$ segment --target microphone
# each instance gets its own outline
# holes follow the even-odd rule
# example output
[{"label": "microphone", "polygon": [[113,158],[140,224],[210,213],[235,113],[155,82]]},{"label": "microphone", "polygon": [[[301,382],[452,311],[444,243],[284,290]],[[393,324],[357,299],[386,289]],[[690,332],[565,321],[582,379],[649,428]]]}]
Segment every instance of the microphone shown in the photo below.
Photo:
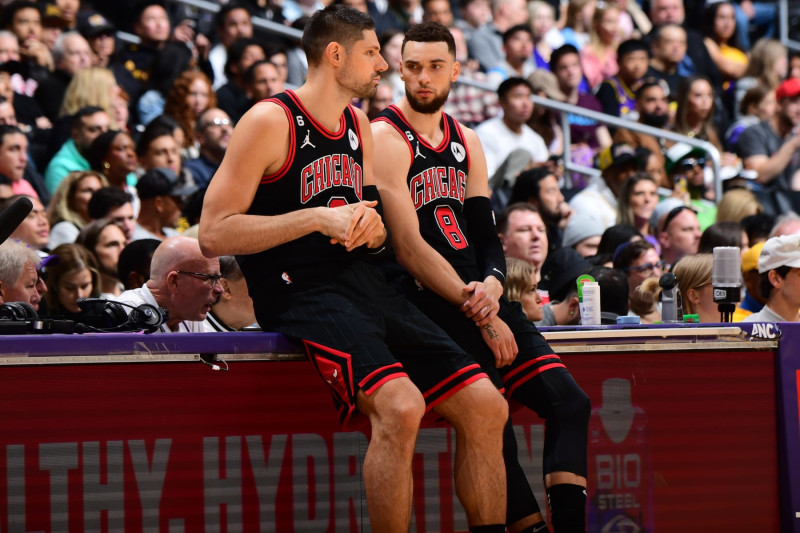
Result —
[{"label": "microphone", "polygon": [[713,247],[712,284],[714,301],[718,306],[721,317],[721,322],[731,322],[736,305],[741,300],[741,251],[739,247]]},{"label": "microphone", "polygon": [[6,241],[33,209],[33,205],[30,199],[24,196],[17,199],[0,213],[0,244]]},{"label": "microphone", "polygon": [[681,302],[677,287],[678,281],[674,273],[669,272],[662,275],[659,279],[659,285],[662,289],[661,297],[662,307],[662,323],[677,323],[681,322],[682,318]]}]

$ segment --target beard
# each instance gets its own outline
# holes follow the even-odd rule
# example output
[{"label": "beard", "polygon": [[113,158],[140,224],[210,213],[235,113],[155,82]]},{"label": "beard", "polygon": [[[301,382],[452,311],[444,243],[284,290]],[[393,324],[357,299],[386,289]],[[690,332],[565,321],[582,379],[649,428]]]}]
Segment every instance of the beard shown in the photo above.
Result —
[{"label": "beard", "polygon": [[427,114],[432,114],[438,112],[444,105],[448,98],[450,90],[450,85],[440,94],[436,94],[433,99],[427,102],[421,101],[415,97],[411,91],[406,86],[406,97],[411,108],[418,113]]},{"label": "beard", "polygon": [[359,80],[354,76],[350,74],[350,70],[347,64],[340,75],[337,80],[341,87],[347,91],[353,99],[354,98],[365,99],[374,97],[377,91],[377,85],[374,83],[372,78],[365,82]]},{"label": "beard", "polygon": [[641,123],[645,124],[653,127],[662,128],[667,124],[669,118],[667,114],[662,115],[658,114],[644,113],[640,113],[640,119]]}]

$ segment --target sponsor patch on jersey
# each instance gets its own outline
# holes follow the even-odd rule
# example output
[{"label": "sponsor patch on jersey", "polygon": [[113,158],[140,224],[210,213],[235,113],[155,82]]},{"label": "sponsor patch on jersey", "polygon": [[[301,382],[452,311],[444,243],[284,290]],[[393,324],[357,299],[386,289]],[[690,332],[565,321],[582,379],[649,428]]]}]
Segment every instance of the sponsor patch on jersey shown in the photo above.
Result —
[{"label": "sponsor patch on jersey", "polygon": [[463,162],[466,156],[466,151],[463,145],[457,142],[451,142],[451,151],[458,162]]},{"label": "sponsor patch on jersey", "polygon": [[355,150],[359,147],[359,140],[357,136],[352,129],[348,129],[348,138],[352,149]]}]

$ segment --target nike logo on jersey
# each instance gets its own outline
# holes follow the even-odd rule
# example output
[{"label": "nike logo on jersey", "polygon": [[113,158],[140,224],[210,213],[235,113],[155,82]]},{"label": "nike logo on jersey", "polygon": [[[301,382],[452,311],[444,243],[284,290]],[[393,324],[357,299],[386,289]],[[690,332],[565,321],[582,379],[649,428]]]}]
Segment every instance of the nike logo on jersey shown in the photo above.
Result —
[{"label": "nike logo on jersey", "polygon": [[422,155],[419,149],[419,141],[417,141],[416,146],[416,150],[414,158],[420,157],[424,159],[426,159],[426,156]]},{"label": "nike logo on jersey", "polygon": [[303,142],[300,147],[301,149],[306,147],[307,146],[311,146],[312,148],[316,148],[316,146],[310,142],[310,130],[307,130],[307,133]]},{"label": "nike logo on jersey", "polygon": [[440,198],[449,198],[456,199],[463,203],[465,194],[466,176],[464,172],[453,167],[443,167],[432,167],[412,177],[409,182],[409,188],[416,210],[424,205]]}]

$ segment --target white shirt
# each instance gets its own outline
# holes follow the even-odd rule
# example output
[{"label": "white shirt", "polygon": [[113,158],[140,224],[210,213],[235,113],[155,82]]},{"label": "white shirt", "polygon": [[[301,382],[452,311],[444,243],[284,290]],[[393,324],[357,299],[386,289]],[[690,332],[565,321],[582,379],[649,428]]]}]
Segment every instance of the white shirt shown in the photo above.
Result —
[{"label": "white shirt", "polygon": [[516,149],[523,149],[531,153],[532,161],[537,163],[547,161],[549,154],[543,139],[527,125],[522,125],[521,133],[517,134],[508,128],[501,117],[495,117],[484,122],[474,129],[481,142],[486,157],[488,176],[492,177],[509,154]]},{"label": "white shirt", "polygon": [[786,322],[789,321],[770,308],[768,305],[764,305],[761,311],[752,314],[744,318],[741,322]]},{"label": "white shirt", "polygon": [[[118,297],[113,300],[135,307],[146,304],[156,307],[160,307],[153,296],[146,284],[140,288],[129,290],[124,292]],[[161,325],[159,331],[164,333],[207,332],[213,332],[215,331],[205,320],[197,321],[184,320],[177,324],[177,329],[171,329],[165,324]],[[126,313],[130,314],[131,308],[125,307]]]}]

